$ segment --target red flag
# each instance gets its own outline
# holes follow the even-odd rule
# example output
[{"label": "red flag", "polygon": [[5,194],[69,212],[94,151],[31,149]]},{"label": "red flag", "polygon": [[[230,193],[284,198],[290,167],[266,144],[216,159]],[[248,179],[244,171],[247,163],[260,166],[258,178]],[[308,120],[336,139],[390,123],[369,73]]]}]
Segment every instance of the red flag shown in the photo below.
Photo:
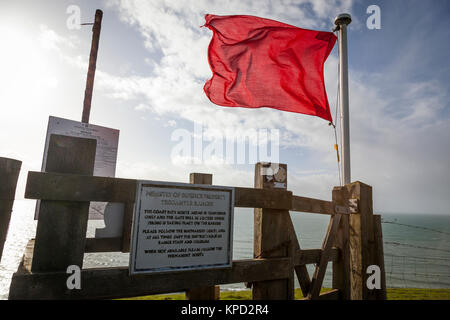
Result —
[{"label": "red flag", "polygon": [[317,116],[331,122],[332,120],[325,88],[323,73],[323,66],[336,41],[336,36],[331,32],[316,31],[303,29],[276,21],[252,16],[239,15],[229,16],[219,16],[207,14],[205,26],[213,31],[213,36],[208,49],[208,60],[214,76],[205,83],[204,90],[209,99],[214,103],[221,106],[255,108],[267,107],[287,111]]}]

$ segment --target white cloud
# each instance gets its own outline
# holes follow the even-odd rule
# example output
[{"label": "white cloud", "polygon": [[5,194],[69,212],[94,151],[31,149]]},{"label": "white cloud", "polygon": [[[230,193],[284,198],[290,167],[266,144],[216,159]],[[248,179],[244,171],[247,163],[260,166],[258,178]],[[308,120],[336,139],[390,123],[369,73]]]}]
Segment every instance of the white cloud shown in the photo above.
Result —
[{"label": "white cloud", "polygon": [[141,103],[137,105],[134,109],[134,110],[139,111],[143,111],[150,110],[151,108],[151,107],[145,104]]},{"label": "white cloud", "polygon": [[42,23],[39,27],[39,33],[38,40],[42,48],[60,51],[62,46],[63,47],[75,48],[79,42],[78,38],[74,37],[75,36],[69,37],[63,37],[47,26]]},{"label": "white cloud", "polygon": [[190,158],[187,159],[177,158],[174,165],[167,171],[167,165],[150,164],[147,162],[135,162],[119,163],[118,166],[117,176],[129,178],[144,179],[162,181],[182,182],[184,183],[189,182],[189,174],[194,172],[209,173],[213,175],[213,184],[228,186],[253,187],[253,171],[242,169],[236,169],[235,167],[221,163],[215,163],[212,161],[209,163],[199,165],[193,164]]}]

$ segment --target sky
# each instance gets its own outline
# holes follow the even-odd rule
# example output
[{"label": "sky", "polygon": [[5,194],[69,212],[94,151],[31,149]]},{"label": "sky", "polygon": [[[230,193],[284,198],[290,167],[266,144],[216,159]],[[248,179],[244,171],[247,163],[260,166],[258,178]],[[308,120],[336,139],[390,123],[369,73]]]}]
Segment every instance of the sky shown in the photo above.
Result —
[{"label": "sky", "polygon": [[[188,182],[190,172],[212,173],[214,185],[253,187],[255,163],[224,163],[224,155],[211,151],[220,137],[235,137],[250,129],[260,132],[279,132],[279,162],[288,164],[288,189],[298,195],[330,200],[333,186],[339,185],[333,130],[324,119],[270,109],[225,108],[212,104],[203,92],[203,85],[212,75],[207,59],[207,48],[212,36],[211,31],[202,27],[206,13],[220,15],[243,14],[273,19],[303,28],[330,31],[336,14],[349,12],[353,19],[348,29],[350,111],[350,136],[352,181],[360,181],[373,186],[374,211],[380,213],[450,214],[450,105],[449,101],[450,67],[448,60],[450,52],[450,4],[447,0],[421,1],[308,0],[252,1],[197,0],[193,1],[0,1],[0,3],[0,134],[0,156],[23,160],[16,198],[23,200],[27,171],[40,171],[49,115],[80,121],[81,117],[92,32],[90,26],[71,27],[73,5],[79,9],[81,23],[93,22],[96,8],[103,10],[103,16],[90,123],[120,130],[116,177],[181,182]],[[325,65],[325,82],[332,115],[335,120],[336,105],[338,54],[336,45]],[[193,133],[193,142],[201,140],[204,159],[197,163],[191,154],[176,155],[179,133]],[[366,9],[372,4],[380,8],[380,29],[368,29],[366,21],[371,15]],[[261,147],[265,142],[249,139],[248,145]],[[202,128],[200,137],[194,134],[196,126]]]}]

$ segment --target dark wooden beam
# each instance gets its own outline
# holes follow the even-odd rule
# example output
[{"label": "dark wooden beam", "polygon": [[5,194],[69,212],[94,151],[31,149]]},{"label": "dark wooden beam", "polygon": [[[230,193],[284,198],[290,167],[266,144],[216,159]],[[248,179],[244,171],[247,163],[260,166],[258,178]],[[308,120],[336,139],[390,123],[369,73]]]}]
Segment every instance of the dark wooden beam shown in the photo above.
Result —
[{"label": "dark wooden beam", "polygon": [[[89,202],[52,201],[42,200],[40,203],[35,245],[31,269],[35,272],[60,271],[65,271],[69,265],[76,265],[82,267],[85,248],[85,243],[89,209]],[[45,168],[46,172],[54,172],[71,173],[85,175],[92,175],[94,167],[97,140],[51,134]],[[56,190],[61,186],[55,185]]]},{"label": "dark wooden beam", "polygon": [[0,260],[1,260],[4,244],[6,240],[8,229],[15,197],[17,183],[22,163],[22,162],[17,160],[6,158],[0,157],[0,227]]},{"label": "dark wooden beam", "polygon": [[308,294],[308,299],[317,299],[319,296],[329,259],[330,254],[340,222],[341,216],[339,213],[331,217],[327,233],[324,240],[322,248],[322,253],[320,258],[320,262],[316,266],[315,271],[311,283],[310,290]]},{"label": "dark wooden beam", "polygon": [[[26,198],[58,201],[90,201],[113,202],[134,202],[136,189],[136,180],[105,177],[52,173],[34,172],[29,172],[25,195]],[[235,207],[244,207],[278,209],[291,209],[292,193],[284,190],[269,190],[235,187]]]},{"label": "dark wooden beam", "polygon": [[[332,290],[322,293],[318,296],[317,300],[339,300],[340,298],[340,291],[337,289],[332,289]],[[305,299],[300,299],[303,300],[310,300],[307,298],[303,298]]]},{"label": "dark wooden beam", "polygon": [[[350,233],[349,228],[349,221],[350,215],[342,215],[339,227],[336,236],[334,246],[338,248],[340,252],[340,259],[333,262],[332,269],[332,288],[340,290],[340,299],[345,300],[349,300],[351,295],[350,272],[351,274],[350,265],[350,252],[349,237]],[[349,196],[345,187],[334,187],[332,194],[333,201],[338,205],[343,205],[348,202]]]},{"label": "dark wooden beam", "polygon": [[304,197],[296,196],[292,196],[292,206],[291,211],[295,211],[311,213],[315,213],[331,215],[335,214],[335,207],[333,202]]},{"label": "dark wooden beam", "polygon": [[[269,209],[266,207],[255,206],[254,213],[254,258],[263,258],[288,257],[291,261],[295,252],[295,236],[290,227],[292,223],[288,209]],[[264,281],[252,283],[252,295],[254,300],[287,300],[294,299],[294,271],[291,265],[290,272],[286,278],[274,281]],[[269,194],[273,194],[277,190],[273,179],[269,181],[263,169],[266,164],[260,162],[255,165],[255,188],[259,188]],[[277,164],[286,174],[287,172],[287,164]],[[289,199],[286,204],[290,206],[293,200]],[[284,188],[288,185],[286,181]]]},{"label": "dark wooden beam", "polygon": [[274,209],[286,210],[290,210],[292,203],[292,192],[284,190],[270,189],[245,188],[235,187],[235,206],[238,207],[259,208]]},{"label": "dark wooden beam", "polygon": [[[293,264],[296,266],[310,264],[318,264],[320,261],[322,254],[322,249],[303,249],[297,251],[294,258]],[[340,250],[337,248],[332,248],[330,251],[328,258],[328,261],[333,261],[331,262],[339,261],[340,257]]]},{"label": "dark wooden beam", "polygon": [[35,172],[29,171],[25,194],[25,198],[32,199],[38,199],[56,201],[88,201],[111,202],[134,202],[136,189],[136,180],[130,179],[123,179],[107,177],[89,176],[70,174]]},{"label": "dark wooden beam", "polygon": [[148,275],[130,276],[128,267],[105,268],[85,269],[81,271],[81,290],[68,290],[66,284],[68,274],[64,272],[32,273],[21,271],[15,273],[12,278],[9,299],[107,299],[125,297],[132,297],[162,293],[179,292],[189,288],[231,283],[250,282],[266,280],[273,280],[287,278],[291,271],[290,258],[278,258],[274,259],[254,259],[234,261],[231,269],[213,269],[167,273],[159,273]]},{"label": "dark wooden beam", "polygon": [[[220,286],[203,286],[201,287],[191,288],[185,291],[186,300],[219,300],[220,292]],[[190,183],[193,184],[212,185],[213,179],[212,174],[198,173],[190,173],[189,180]]]}]

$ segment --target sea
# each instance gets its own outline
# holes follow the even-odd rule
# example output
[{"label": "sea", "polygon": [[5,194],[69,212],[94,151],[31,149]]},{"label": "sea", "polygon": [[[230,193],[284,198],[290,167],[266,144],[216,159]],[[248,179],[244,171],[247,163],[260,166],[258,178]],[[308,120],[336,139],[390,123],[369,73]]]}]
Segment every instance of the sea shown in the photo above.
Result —
[{"label": "sea", "polygon": [[[395,213],[377,213],[382,215],[382,228],[384,245],[385,267],[387,287],[398,288],[443,288],[450,289],[450,213],[446,215]],[[0,299],[7,299],[12,275],[17,269],[24,252],[28,240],[35,237],[36,225],[34,218],[35,201],[19,199],[15,201],[9,229],[0,266]],[[321,248],[330,218],[325,215],[306,213],[291,212],[291,217],[302,249],[316,249]],[[253,209],[236,208],[234,216],[233,247],[233,260],[253,258]],[[93,268],[113,266],[129,266],[129,254],[121,253],[86,253],[82,268]],[[98,220],[89,220],[87,236],[94,237],[95,229],[104,227],[103,222]],[[222,285],[220,290],[246,290],[244,283]],[[328,266],[323,287],[331,287],[331,265]],[[308,265],[308,270],[311,276],[314,271],[314,265]]]}]

